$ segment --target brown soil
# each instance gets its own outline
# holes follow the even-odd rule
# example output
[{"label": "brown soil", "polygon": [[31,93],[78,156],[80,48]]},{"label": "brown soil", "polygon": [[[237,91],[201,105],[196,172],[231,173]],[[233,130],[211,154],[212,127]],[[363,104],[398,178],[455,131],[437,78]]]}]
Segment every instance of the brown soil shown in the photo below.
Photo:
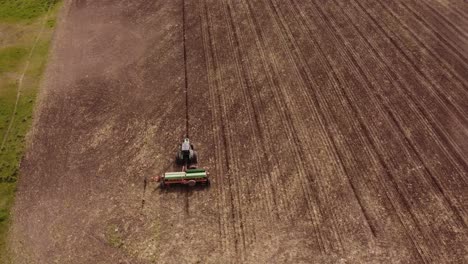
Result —
[{"label": "brown soil", "polygon": [[[201,0],[185,1],[115,0],[90,1],[67,1],[63,9],[28,151],[23,161],[10,240],[16,263],[306,263],[396,263],[462,263],[468,254],[468,54],[468,6],[462,1],[371,1],[353,1],[245,0]],[[186,131],[186,123],[190,137],[199,153],[200,164],[211,172],[212,188],[173,188],[163,191],[152,184],[144,192],[143,179],[174,169],[174,154]],[[184,8],[188,89],[184,88],[183,12]]]}]

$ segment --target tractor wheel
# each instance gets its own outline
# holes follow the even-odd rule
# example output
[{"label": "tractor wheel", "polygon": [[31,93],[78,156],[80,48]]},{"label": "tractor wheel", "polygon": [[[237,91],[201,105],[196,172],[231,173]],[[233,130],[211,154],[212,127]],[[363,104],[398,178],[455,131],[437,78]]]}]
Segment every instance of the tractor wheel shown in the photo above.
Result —
[{"label": "tractor wheel", "polygon": [[181,154],[179,151],[176,155],[176,156],[175,160],[177,165],[182,165],[184,164],[184,160],[181,158]]},{"label": "tractor wheel", "polygon": [[198,159],[197,154],[197,152],[193,151],[193,154],[191,159],[191,163],[197,163]]}]

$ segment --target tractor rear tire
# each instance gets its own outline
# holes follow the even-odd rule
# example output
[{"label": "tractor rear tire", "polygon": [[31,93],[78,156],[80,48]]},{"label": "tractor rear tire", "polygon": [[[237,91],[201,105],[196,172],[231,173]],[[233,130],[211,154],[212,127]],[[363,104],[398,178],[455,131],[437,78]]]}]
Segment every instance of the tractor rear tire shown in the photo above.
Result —
[{"label": "tractor rear tire", "polygon": [[179,151],[176,155],[176,156],[175,160],[177,165],[184,165],[184,161],[185,160],[181,159],[181,154]]},{"label": "tractor rear tire", "polygon": [[198,163],[198,161],[197,152],[193,151],[193,155],[190,163],[194,163],[194,164]]}]

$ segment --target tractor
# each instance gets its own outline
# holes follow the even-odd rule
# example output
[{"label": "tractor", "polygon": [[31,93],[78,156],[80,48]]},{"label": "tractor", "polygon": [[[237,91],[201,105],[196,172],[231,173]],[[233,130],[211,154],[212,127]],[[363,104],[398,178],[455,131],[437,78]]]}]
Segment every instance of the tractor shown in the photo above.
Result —
[{"label": "tractor", "polygon": [[186,168],[188,168],[196,164],[197,164],[197,154],[195,150],[194,149],[193,144],[191,144],[189,138],[185,138],[180,147],[176,155],[176,162],[178,165],[182,165]]},{"label": "tractor", "polygon": [[211,185],[208,177],[208,173],[205,169],[197,168],[197,154],[194,150],[193,146],[188,138],[185,138],[180,146],[178,151],[176,155],[176,163],[182,166],[182,171],[176,172],[167,172],[162,175],[151,178],[150,181],[159,182],[162,188],[175,184],[179,184],[191,186],[195,186],[196,184]]}]

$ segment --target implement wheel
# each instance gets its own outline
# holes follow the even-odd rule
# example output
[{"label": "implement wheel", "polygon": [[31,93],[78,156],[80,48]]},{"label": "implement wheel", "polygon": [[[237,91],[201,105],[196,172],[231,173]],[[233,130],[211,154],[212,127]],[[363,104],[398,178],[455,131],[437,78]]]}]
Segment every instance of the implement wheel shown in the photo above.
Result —
[{"label": "implement wheel", "polygon": [[187,183],[188,186],[192,187],[196,185],[196,181],[194,180],[189,180]]}]

